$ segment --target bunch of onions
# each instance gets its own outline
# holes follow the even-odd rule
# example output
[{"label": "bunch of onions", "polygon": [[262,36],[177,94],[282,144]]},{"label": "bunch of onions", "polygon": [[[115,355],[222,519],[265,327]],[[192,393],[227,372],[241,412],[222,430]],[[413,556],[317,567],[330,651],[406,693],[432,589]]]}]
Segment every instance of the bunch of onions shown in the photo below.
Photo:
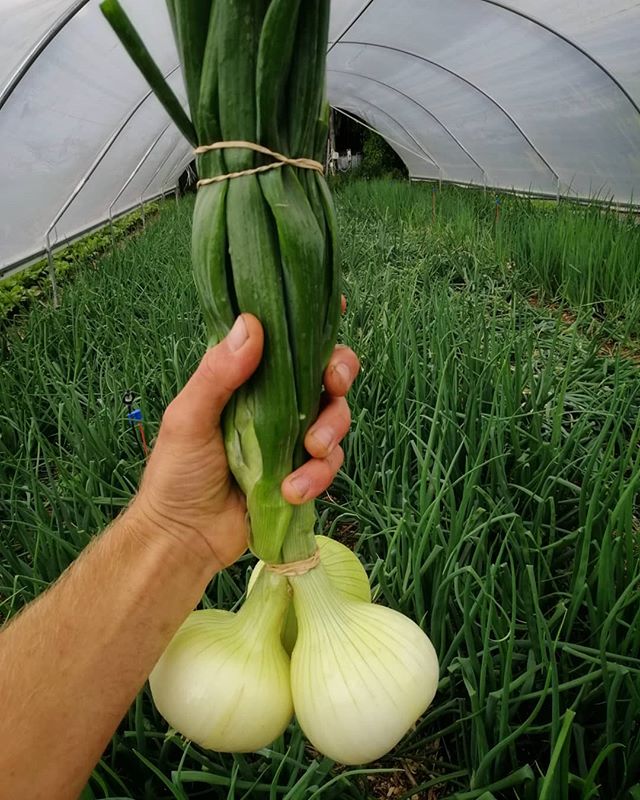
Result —
[{"label": "bunch of onions", "polygon": [[353,765],[377,759],[394,746],[432,702],[438,682],[438,660],[429,639],[416,624],[395,611],[372,604],[366,573],[351,550],[314,534],[316,516],[313,502],[294,508],[281,498],[281,481],[305,461],[303,439],[319,408],[323,372],[337,340],[340,290],[335,213],[322,170],[329,114],[324,91],[330,0],[167,0],[183,71],[191,117],[186,114],[117,0],[104,0],[102,11],[169,114],[194,147],[200,180],[193,224],[194,273],[211,346],[224,337],[239,313],[250,312],[260,319],[265,330],[265,354],[256,376],[234,397],[223,422],[229,466],[247,498],[251,549],[262,562],[244,606],[238,612],[196,611],[186,620],[149,678],[156,706],[174,728],[200,745],[221,751],[242,752],[259,750],[284,732],[294,713],[314,748],[340,762]]}]

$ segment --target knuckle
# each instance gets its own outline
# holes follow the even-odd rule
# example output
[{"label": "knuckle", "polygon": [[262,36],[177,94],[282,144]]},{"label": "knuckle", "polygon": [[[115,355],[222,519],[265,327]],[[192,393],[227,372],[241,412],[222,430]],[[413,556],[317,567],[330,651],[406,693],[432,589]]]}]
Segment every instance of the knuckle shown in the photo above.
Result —
[{"label": "knuckle", "polygon": [[348,404],[344,398],[336,398],[334,404],[331,415],[327,420],[327,426],[330,427],[335,436],[343,437],[348,431],[351,425],[351,411]]},{"label": "knuckle", "polygon": [[214,381],[219,377],[218,358],[218,348],[215,347],[208,350],[203,357],[198,370],[203,378],[208,381]]},{"label": "knuckle", "polygon": [[161,431],[166,435],[173,435],[179,431],[182,426],[183,416],[178,398],[176,398],[166,408],[162,418]]},{"label": "knuckle", "polygon": [[341,409],[342,417],[343,427],[345,434],[349,429],[352,422],[352,415],[351,410],[348,403],[346,399],[342,398],[342,411]]},{"label": "knuckle", "polygon": [[333,476],[342,466],[344,462],[344,452],[342,447],[338,445],[332,452],[326,461]]},{"label": "knuckle", "polygon": [[359,372],[361,367],[360,361],[357,355],[353,351],[349,349],[344,355],[346,357],[345,359],[349,365],[350,370],[353,377],[355,378]]},{"label": "knuckle", "polygon": [[322,489],[331,479],[331,467],[329,461],[329,455],[325,458],[321,459],[315,459],[313,463],[313,477],[312,482],[317,488]]}]

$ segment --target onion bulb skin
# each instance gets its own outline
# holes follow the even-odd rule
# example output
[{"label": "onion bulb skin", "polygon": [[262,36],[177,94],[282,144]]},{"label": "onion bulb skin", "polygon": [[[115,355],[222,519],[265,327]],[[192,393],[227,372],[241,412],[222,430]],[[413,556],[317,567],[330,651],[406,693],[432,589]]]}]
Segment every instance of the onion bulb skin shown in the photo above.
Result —
[{"label": "onion bulb skin", "polygon": [[290,661],[281,644],[280,635],[284,617],[290,603],[290,592],[286,579],[265,571],[239,613],[216,610],[194,611],[178,631],[151,673],[150,684],[155,705],[167,722],[181,734],[202,747],[220,752],[242,753],[256,751],[268,745],[284,732],[293,715],[290,681]]},{"label": "onion bulb skin", "polygon": [[[371,602],[371,589],[366,571],[355,553],[346,546],[335,540],[318,534],[315,538],[320,554],[320,558],[329,579],[338,591],[346,597],[355,600]],[[282,631],[282,642],[287,653],[291,654],[295,645],[298,630],[293,603],[286,614]],[[265,565],[263,561],[259,561],[253,571],[250,577],[247,590],[250,594]]]},{"label": "onion bulb skin", "polygon": [[321,565],[305,575],[290,579],[294,594],[294,604],[299,630],[291,661],[291,682],[295,714],[303,731],[314,747],[327,757],[346,765],[358,765],[377,760],[393,749],[431,704],[437,689],[439,674],[437,655],[428,637],[412,620],[389,608],[347,599],[338,593]]}]

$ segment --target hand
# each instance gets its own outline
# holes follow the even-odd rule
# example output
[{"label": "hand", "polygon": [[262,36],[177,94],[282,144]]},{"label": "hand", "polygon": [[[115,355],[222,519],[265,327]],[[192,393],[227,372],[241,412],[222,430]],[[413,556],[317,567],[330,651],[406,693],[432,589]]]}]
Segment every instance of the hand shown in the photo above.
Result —
[{"label": "hand", "polygon": [[[249,379],[259,364],[263,350],[263,328],[255,317],[244,313],[221,343],[207,352],[191,379],[165,412],[159,434],[132,510],[142,514],[153,528],[177,539],[182,546],[211,561],[215,570],[223,569],[238,559],[247,548],[246,504],[244,496],[234,482],[229,470],[220,425],[221,415],[233,392]],[[300,504],[317,496],[328,488],[343,463],[343,453],[340,443],[350,427],[350,413],[345,397],[360,370],[358,359],[349,348],[338,346],[324,375],[325,393],[319,417],[307,434],[305,445],[312,459],[282,483],[283,497],[292,504]]]}]

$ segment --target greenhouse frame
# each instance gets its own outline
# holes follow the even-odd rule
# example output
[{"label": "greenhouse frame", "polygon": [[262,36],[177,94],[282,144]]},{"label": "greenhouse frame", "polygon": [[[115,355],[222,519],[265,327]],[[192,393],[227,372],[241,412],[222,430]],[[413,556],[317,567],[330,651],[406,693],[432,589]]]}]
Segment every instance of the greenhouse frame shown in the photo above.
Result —
[{"label": "greenhouse frame", "polygon": [[[333,5],[328,65],[329,96],[332,105],[355,115],[384,135],[403,159],[413,180],[436,180],[541,194],[633,203],[640,185],[640,78],[636,63],[639,7],[628,0],[515,1],[479,0],[337,0]],[[0,145],[3,185],[12,189],[0,199],[0,273],[7,273],[139,204],[172,188],[193,155],[115,39],[94,0],[5,0],[0,38]],[[124,4],[170,84],[185,98],[167,14],[151,14],[152,0]]]},{"label": "greenhouse frame", "polygon": [[640,5],[640,0],[0,0],[0,800],[640,800]]}]

